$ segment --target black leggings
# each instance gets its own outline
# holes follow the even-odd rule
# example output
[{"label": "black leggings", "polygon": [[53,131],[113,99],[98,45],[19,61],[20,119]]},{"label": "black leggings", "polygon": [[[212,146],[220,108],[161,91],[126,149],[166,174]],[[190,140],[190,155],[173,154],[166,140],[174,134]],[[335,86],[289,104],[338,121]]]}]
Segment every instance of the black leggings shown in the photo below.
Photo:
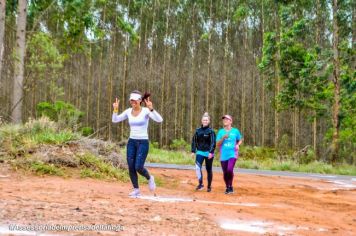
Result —
[{"label": "black leggings", "polygon": [[129,173],[132,184],[134,188],[139,188],[138,181],[138,177],[137,173],[138,173],[143,176],[148,180],[150,179],[150,175],[146,168],[144,167],[145,161],[146,160],[149,148],[149,144],[148,140],[143,140],[131,139],[131,137],[128,141],[127,148],[127,161],[129,169]]},{"label": "black leggings", "polygon": [[196,174],[199,181],[200,186],[201,185],[203,184],[203,181],[202,166],[205,159],[205,163],[207,172],[208,185],[208,188],[212,187],[211,186],[213,175],[212,169],[213,159],[215,158],[207,159],[209,158],[198,154],[197,156],[196,154]]}]

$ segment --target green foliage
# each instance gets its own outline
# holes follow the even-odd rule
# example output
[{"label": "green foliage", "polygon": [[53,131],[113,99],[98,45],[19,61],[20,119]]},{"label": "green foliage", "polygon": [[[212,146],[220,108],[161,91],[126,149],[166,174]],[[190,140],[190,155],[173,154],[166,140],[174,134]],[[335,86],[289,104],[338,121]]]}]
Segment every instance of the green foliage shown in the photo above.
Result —
[{"label": "green foliage", "polygon": [[318,114],[323,114],[325,111],[327,106],[323,104],[330,94],[325,92],[328,88],[328,77],[330,72],[324,69],[327,67],[327,62],[323,60],[317,48],[306,48],[302,42],[310,30],[309,23],[304,19],[294,21],[290,27],[285,29],[281,36],[281,40],[279,45],[280,49],[280,60],[278,61],[280,69],[281,87],[280,93],[276,95],[277,106],[277,110],[284,110],[296,107],[300,109],[306,109],[314,111]]},{"label": "green foliage", "polygon": [[271,159],[275,158],[275,155],[276,151],[274,148],[262,147],[252,146],[248,146],[242,145],[241,147],[240,145],[239,155],[241,159],[246,160],[258,160]]},{"label": "green foliage", "polygon": [[70,141],[78,139],[79,135],[75,133],[70,130],[63,130],[59,129],[58,125],[54,122],[45,117],[35,120],[31,119],[23,125],[4,125],[0,126],[0,143],[1,149],[5,152],[10,156],[23,156],[31,152],[40,145],[45,143],[50,144],[56,144],[60,145]]},{"label": "green foliage", "polygon": [[31,137],[37,145],[38,144],[61,144],[65,143],[69,141],[78,139],[78,135],[69,131],[67,131],[53,132],[49,130],[39,133],[38,133]]},{"label": "green foliage", "polygon": [[[332,120],[330,115],[334,94],[333,84],[330,79],[334,64],[332,46],[330,42],[325,41],[327,36],[322,30],[328,29],[332,31],[332,27],[326,2],[300,1],[277,1],[275,6],[278,13],[278,21],[280,27],[274,28],[272,32],[265,32],[264,37],[263,54],[258,67],[266,77],[266,83],[271,90],[275,89],[274,85],[278,78],[279,86],[279,91],[274,98],[274,107],[279,111],[297,108],[299,112],[305,111],[309,116],[307,120],[311,121],[314,117],[327,116],[328,120]],[[341,153],[345,152],[340,160],[346,160],[350,163],[354,163],[354,143],[355,129],[355,100],[351,97],[355,92],[355,71],[352,67],[352,58],[355,53],[354,47],[350,43],[352,32],[352,15],[350,11],[354,5],[349,1],[340,1],[337,16],[339,30],[340,42],[339,47],[342,85],[341,90],[340,137]],[[310,154],[300,159],[302,163],[312,161],[314,155]],[[315,10],[317,6],[317,18],[310,17],[306,12]],[[331,142],[331,129],[326,136],[328,142]],[[346,155],[345,150],[351,151],[351,155]],[[330,24],[322,29],[325,25]]]},{"label": "green foliage", "polygon": [[184,151],[182,150],[189,151],[190,149],[190,144],[189,144],[183,139],[174,139],[170,145],[170,149],[175,150],[179,150]]},{"label": "green foliage", "polygon": [[30,164],[29,168],[31,171],[41,175],[47,174],[48,175],[64,176],[64,173],[62,169],[55,166],[56,165],[51,164],[47,164],[40,161],[35,161]]},{"label": "green foliage", "polygon": [[64,57],[59,51],[56,46],[53,38],[49,34],[41,32],[37,32],[32,34],[27,41],[27,53],[30,55],[26,63],[26,70],[30,76],[29,80],[36,86],[40,81],[48,81],[44,84],[48,87],[41,87],[41,88],[49,91],[50,97],[53,101],[64,96],[64,92],[62,87],[57,86],[56,80],[59,78],[61,70],[63,67]]},{"label": "green foliage", "polygon": [[80,164],[84,167],[82,171],[81,172],[81,176],[84,177],[104,178],[107,179],[115,179],[121,181],[128,182],[129,179],[127,170],[119,169],[99,158],[89,153],[85,153],[87,154],[79,155],[80,160]]},{"label": "green foliage", "polygon": [[276,33],[272,32],[266,32],[263,37],[263,41],[262,56],[261,61],[258,65],[258,67],[262,74],[264,74],[266,79],[263,81],[265,86],[269,89],[272,90],[273,84],[276,78],[275,63],[276,65],[277,54],[278,50],[277,37]]},{"label": "green foliage", "polygon": [[154,149],[158,149],[159,147],[159,143],[157,142],[152,142],[151,144],[150,142],[150,147]]},{"label": "green foliage", "polygon": [[61,127],[68,127],[74,129],[76,129],[80,119],[83,115],[84,113],[75,108],[72,104],[64,102],[65,101],[57,101],[53,103],[43,102],[38,103],[36,108],[39,116],[45,116],[49,117],[51,120],[58,122]]},{"label": "green foliage", "polygon": [[299,151],[294,153],[294,159],[296,159],[299,164],[308,164],[313,162],[317,160],[315,152],[309,145]]},{"label": "green foliage", "polygon": [[35,158],[23,157],[24,158],[12,159],[10,163],[15,170],[20,169],[34,173],[40,175],[49,175],[62,176],[66,176],[64,169],[53,164],[44,162]]},{"label": "green foliage", "polygon": [[139,37],[135,31],[132,25],[125,21],[120,17],[117,17],[117,24],[120,29],[129,34],[132,41],[135,45],[138,42],[139,38]]},{"label": "green foliage", "polygon": [[[169,163],[174,164],[172,163],[179,164],[194,164],[194,158],[191,157],[190,152],[189,153],[185,151],[171,151],[157,148],[152,145],[151,147],[150,145],[150,150],[147,159],[148,162],[159,163]],[[122,154],[124,155],[126,150],[122,150]]]},{"label": "green foliage", "polygon": [[85,168],[81,170],[80,173],[81,178],[91,178],[100,179],[104,179],[105,177],[102,173],[94,171],[93,170],[88,168]]},{"label": "green foliage", "polygon": [[81,134],[86,137],[89,136],[94,133],[94,132],[93,128],[89,127],[82,127],[81,130]]},{"label": "green foliage", "polygon": [[247,5],[243,4],[244,5],[240,5],[236,10],[233,16],[233,20],[237,22],[244,20],[249,14],[249,10]]},{"label": "green foliage", "polygon": [[242,158],[239,158],[239,159],[236,164],[237,166],[237,167],[241,168],[250,169],[258,169],[260,168],[257,162],[258,161],[252,160],[246,160]]},{"label": "green foliage", "polygon": [[28,63],[26,63],[27,68],[31,73],[35,73],[38,79],[45,79],[45,75],[52,74],[57,71],[63,67],[63,61],[64,59],[54,44],[52,37],[48,34],[42,32],[38,32],[32,35],[27,42],[27,51],[29,54],[29,58]]},{"label": "green foliage", "polygon": [[[291,150],[286,150],[285,154],[283,158],[278,158],[280,154],[277,150],[271,148],[255,147],[251,147],[242,145],[240,148],[240,155],[236,165],[240,168],[255,169],[268,170],[289,171],[330,174],[335,174],[356,175],[356,167],[351,165],[344,164],[339,166],[333,166],[323,162],[319,162],[315,160],[315,153],[311,148],[307,148],[298,152],[294,152]],[[147,160],[148,162],[157,163],[177,164],[188,165],[194,165],[195,161],[195,157],[191,157],[190,153],[178,151],[172,151],[161,149],[151,148]],[[214,159],[213,166],[220,167],[219,155],[216,154]],[[126,150],[122,150],[123,155]]]}]

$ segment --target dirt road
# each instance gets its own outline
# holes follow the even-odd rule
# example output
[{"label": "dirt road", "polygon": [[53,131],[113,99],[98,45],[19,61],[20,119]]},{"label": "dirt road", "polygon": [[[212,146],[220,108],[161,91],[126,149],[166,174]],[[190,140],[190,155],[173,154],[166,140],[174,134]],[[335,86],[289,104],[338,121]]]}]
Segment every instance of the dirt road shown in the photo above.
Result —
[{"label": "dirt road", "polygon": [[[151,173],[163,180],[164,185],[157,188],[156,196],[149,192],[147,186],[143,184],[141,198],[136,199],[128,198],[131,184],[89,179],[50,177],[51,176],[40,177],[11,171],[7,168],[0,168],[0,235],[36,235],[33,231],[9,231],[9,225],[16,224],[21,226],[36,225],[69,225],[73,226],[108,225],[120,227],[120,235],[356,235],[356,189],[323,180],[244,174],[236,174],[234,182],[236,192],[232,195],[225,195],[222,173],[214,173],[213,191],[209,193],[205,191],[195,192],[196,180],[194,171],[150,168]],[[36,234],[39,235],[118,235],[115,231],[83,231],[48,231]]]}]

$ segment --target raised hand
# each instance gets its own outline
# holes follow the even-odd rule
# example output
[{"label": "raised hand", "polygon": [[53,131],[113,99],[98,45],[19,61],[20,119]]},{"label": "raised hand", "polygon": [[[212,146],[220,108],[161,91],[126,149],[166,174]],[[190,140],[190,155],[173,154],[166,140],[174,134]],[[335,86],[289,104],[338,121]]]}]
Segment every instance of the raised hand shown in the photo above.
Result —
[{"label": "raised hand", "polygon": [[148,109],[153,110],[153,105],[151,101],[150,102],[150,97],[149,97],[143,101],[145,102],[147,108],[150,108]]},{"label": "raised hand", "polygon": [[119,102],[118,98],[117,97],[114,103],[113,102],[113,106],[114,112],[118,113],[116,112],[118,112]]}]

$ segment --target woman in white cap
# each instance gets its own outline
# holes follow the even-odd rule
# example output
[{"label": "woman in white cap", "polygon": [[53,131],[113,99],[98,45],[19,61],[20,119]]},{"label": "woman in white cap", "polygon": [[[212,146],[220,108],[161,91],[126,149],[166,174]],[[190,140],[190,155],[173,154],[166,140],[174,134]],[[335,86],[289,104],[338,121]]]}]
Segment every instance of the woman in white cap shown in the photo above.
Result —
[{"label": "woman in white cap", "polygon": [[[137,172],[148,180],[148,183],[150,191],[154,191],[156,187],[154,178],[147,170],[144,166],[149,149],[148,132],[148,128],[149,118],[160,123],[164,120],[159,113],[154,110],[152,102],[150,100],[150,94],[146,92],[143,96],[140,91],[134,90],[130,95],[130,102],[131,108],[127,109],[118,115],[119,100],[117,98],[113,106],[114,109],[112,117],[112,122],[116,123],[128,119],[130,130],[130,134],[127,146],[127,160],[130,178],[134,189],[128,196],[135,197],[140,196],[140,191],[138,183],[138,177]],[[145,107],[140,106],[145,102]]]},{"label": "woman in white cap", "polygon": [[223,119],[223,124],[224,128],[220,129],[218,132],[216,140],[217,140],[217,147],[220,148],[220,159],[223,172],[224,180],[226,185],[226,189],[225,194],[231,194],[234,192],[232,184],[233,184],[234,170],[235,165],[238,155],[239,146],[242,142],[242,136],[240,132],[237,128],[232,128],[232,122],[233,120],[231,115],[225,115],[221,118]]}]

